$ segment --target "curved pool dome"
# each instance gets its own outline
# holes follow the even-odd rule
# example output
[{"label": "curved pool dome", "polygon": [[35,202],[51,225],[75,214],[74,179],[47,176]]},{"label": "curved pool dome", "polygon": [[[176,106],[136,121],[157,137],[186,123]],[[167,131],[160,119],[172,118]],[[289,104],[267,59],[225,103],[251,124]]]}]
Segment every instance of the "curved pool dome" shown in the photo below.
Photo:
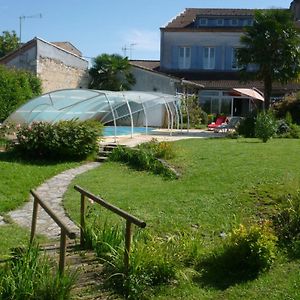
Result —
[{"label": "curved pool dome", "polygon": [[12,122],[16,124],[29,124],[36,121],[44,121],[52,123],[62,120],[68,120],[73,119],[86,120],[91,119],[98,120],[105,125],[114,125],[116,134],[116,126],[131,126],[133,134],[133,127],[145,126],[147,131],[148,126],[157,127],[167,126],[169,130],[173,130],[174,126],[177,128],[182,127],[182,114],[180,109],[179,100],[177,96],[153,92],[124,91],[120,92],[94,90],[74,89],[67,89],[50,92],[29,101],[20,107],[7,118],[6,122]]}]

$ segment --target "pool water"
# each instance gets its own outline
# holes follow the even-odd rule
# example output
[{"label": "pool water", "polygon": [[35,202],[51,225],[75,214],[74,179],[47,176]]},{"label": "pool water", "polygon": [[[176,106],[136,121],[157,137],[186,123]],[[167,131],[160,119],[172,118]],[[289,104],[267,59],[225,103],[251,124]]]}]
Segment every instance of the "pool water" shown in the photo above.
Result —
[{"label": "pool water", "polygon": [[[116,134],[117,136],[124,135],[130,135],[131,133],[131,127],[129,126],[117,126],[116,129]],[[114,136],[115,134],[115,127],[113,126],[104,126],[103,136]],[[133,129],[133,133],[136,134],[145,134],[146,132],[146,128],[144,127],[134,127]],[[155,128],[148,127],[148,133],[150,133]]]}]

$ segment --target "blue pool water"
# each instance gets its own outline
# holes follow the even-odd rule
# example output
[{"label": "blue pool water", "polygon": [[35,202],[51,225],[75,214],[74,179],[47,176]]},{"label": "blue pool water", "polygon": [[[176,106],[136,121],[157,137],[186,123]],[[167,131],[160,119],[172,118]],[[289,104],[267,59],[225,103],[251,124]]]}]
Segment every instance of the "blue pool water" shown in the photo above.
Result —
[{"label": "blue pool water", "polygon": [[[131,127],[129,126],[117,126],[116,129],[116,135],[120,136],[121,135],[130,135],[131,133]],[[106,136],[114,136],[115,134],[115,130],[114,126],[104,126],[104,130],[103,135]],[[133,133],[136,134],[145,134],[146,132],[146,128],[144,127],[134,127],[133,129]],[[149,133],[155,128],[152,128],[148,127],[148,133]]]}]

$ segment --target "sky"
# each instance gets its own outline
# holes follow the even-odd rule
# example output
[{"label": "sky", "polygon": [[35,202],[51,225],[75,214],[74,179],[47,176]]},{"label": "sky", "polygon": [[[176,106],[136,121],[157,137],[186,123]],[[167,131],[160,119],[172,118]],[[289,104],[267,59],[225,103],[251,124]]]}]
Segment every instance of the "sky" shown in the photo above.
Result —
[{"label": "sky", "polygon": [[81,51],[88,60],[103,53],[111,54],[115,53],[127,56],[131,59],[159,59],[160,39],[160,27],[164,26],[172,19],[186,8],[276,8],[289,8],[291,0],[182,0],[59,0],[0,0],[0,34],[4,31],[15,31],[20,36],[20,23],[21,25],[21,42],[27,42],[36,36],[50,42],[68,41]]}]

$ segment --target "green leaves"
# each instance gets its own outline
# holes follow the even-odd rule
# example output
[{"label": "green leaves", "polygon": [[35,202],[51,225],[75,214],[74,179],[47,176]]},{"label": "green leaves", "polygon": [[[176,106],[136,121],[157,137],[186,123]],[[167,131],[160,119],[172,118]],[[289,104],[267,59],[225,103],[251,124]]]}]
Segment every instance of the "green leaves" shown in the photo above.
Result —
[{"label": "green leaves", "polygon": [[131,85],[135,84],[135,80],[133,76],[130,71],[130,65],[127,57],[124,58],[116,53],[111,55],[107,54],[103,54],[96,57],[93,62],[93,66],[90,70],[90,74],[92,78],[92,82],[90,84],[90,88],[102,90],[109,90],[114,91],[129,90]]},{"label": "green leaves", "polygon": [[4,56],[10,52],[16,50],[19,46],[19,39],[17,36],[15,31],[12,31],[11,33],[8,31],[3,31],[1,36],[0,34],[0,58]]}]

